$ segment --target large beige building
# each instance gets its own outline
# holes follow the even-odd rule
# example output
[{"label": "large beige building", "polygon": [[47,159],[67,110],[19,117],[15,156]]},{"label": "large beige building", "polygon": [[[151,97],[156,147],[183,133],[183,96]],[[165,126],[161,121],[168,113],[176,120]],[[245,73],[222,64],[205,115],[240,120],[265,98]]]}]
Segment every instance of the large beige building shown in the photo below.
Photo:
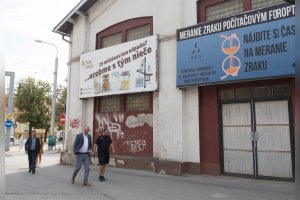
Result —
[{"label": "large beige building", "polygon": [[258,178],[294,179],[294,119],[295,101],[294,74],[295,6],[277,0],[213,0],[82,0],[53,29],[70,43],[70,50],[66,122],[66,142],[67,150],[63,155],[63,163],[74,163],[73,142],[75,137],[85,125],[91,126],[91,133],[94,139],[107,127],[116,145],[116,153],[112,154],[111,164],[116,167],[149,170],[159,173],[172,174],[192,173],[201,174],[223,174],[244,176]]}]

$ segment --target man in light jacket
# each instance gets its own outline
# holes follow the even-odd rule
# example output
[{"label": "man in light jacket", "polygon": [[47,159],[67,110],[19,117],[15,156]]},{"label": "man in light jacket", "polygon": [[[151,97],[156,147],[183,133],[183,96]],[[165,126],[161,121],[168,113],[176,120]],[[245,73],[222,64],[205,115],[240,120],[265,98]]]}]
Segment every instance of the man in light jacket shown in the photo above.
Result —
[{"label": "man in light jacket", "polygon": [[75,178],[81,167],[82,163],[84,164],[84,170],[83,185],[86,186],[91,186],[91,185],[88,181],[89,174],[90,170],[91,157],[92,151],[92,142],[91,137],[89,134],[89,128],[90,127],[86,126],[83,128],[83,132],[77,134],[74,143],[74,153],[76,156],[76,162],[74,171],[71,179],[71,183],[74,184],[75,180]]}]

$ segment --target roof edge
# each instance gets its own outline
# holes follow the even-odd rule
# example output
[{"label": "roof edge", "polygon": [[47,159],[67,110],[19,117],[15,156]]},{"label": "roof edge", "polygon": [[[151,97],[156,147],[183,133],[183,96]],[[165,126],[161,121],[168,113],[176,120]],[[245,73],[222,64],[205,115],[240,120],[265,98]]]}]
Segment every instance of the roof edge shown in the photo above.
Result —
[{"label": "roof edge", "polygon": [[65,17],[54,27],[52,31],[59,34],[64,35],[70,35],[66,33],[64,33],[58,30],[70,19],[74,19],[72,17],[85,3],[89,0],[81,0]]}]

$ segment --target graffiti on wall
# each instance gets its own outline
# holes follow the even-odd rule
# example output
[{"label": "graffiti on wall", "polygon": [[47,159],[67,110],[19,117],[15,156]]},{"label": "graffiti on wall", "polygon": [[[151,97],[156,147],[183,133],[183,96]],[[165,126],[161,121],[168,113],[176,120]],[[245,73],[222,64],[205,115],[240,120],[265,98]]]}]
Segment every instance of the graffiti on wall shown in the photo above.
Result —
[{"label": "graffiti on wall", "polygon": [[153,115],[151,114],[147,114],[141,113],[143,114],[139,114],[136,116],[131,115],[127,117],[126,122],[126,126],[129,128],[134,128],[140,126],[144,126],[145,123],[149,125],[151,127],[153,127]]},{"label": "graffiti on wall", "polygon": [[131,115],[127,116],[123,113],[97,113],[95,116],[96,123],[95,132],[101,133],[106,126],[116,144],[115,148],[118,153],[130,153],[144,155],[148,155],[148,154],[152,155],[152,136],[153,118],[153,114],[145,114],[143,113],[135,115]]},{"label": "graffiti on wall", "polygon": [[103,127],[107,127],[112,137],[113,132],[115,135],[116,133],[117,139],[125,137],[124,136],[124,134],[122,130],[121,129],[121,123],[123,122],[124,118],[124,114],[120,113],[113,113],[112,115],[106,114],[96,114],[95,118],[98,124],[98,127],[96,131],[99,133],[105,128]]},{"label": "graffiti on wall", "polygon": [[124,149],[129,152],[134,153],[141,152],[145,150],[147,146],[147,141],[144,136],[148,135],[146,131],[141,132],[143,131],[136,130],[136,133],[128,133],[128,131],[126,131],[125,140],[122,145],[126,147]]},{"label": "graffiti on wall", "polygon": [[66,148],[67,152],[72,153],[73,153],[73,145],[75,138],[76,134],[77,134],[80,132],[76,129],[79,129],[81,124],[81,122],[79,118],[70,118],[70,127],[68,131],[67,143],[67,147]]},{"label": "graffiti on wall", "polygon": [[80,127],[80,119],[78,118],[73,118],[75,119],[70,119],[70,127],[72,128],[76,128],[76,129]]},{"label": "graffiti on wall", "polygon": [[127,149],[130,152],[134,153],[143,151],[146,147],[146,140],[144,139],[140,139],[142,140],[129,140],[124,142],[123,144],[127,146],[126,150]]}]

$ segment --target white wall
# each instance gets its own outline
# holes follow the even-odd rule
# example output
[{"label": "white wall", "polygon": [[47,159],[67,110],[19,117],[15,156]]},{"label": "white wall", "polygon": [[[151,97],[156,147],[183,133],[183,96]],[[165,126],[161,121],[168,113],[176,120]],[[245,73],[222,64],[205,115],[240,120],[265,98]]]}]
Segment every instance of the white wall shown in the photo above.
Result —
[{"label": "white wall", "polygon": [[[65,145],[69,153],[73,153],[73,143],[76,135],[82,131],[83,126],[88,125],[87,121],[88,117],[87,113],[94,113],[89,111],[93,108],[88,107],[89,104],[86,102],[87,100],[82,101],[79,97],[79,63],[79,57],[82,52],[86,51],[86,40],[88,36],[86,34],[88,30],[86,30],[86,17],[82,17],[77,20],[77,24],[73,26],[72,37],[71,41],[72,43],[70,48],[71,52],[71,59],[69,67],[68,88],[67,100],[66,121],[66,125],[65,130],[66,138]],[[73,121],[77,119],[80,123],[79,127],[75,128],[70,125],[70,121]]]},{"label": "white wall", "polygon": [[[154,92],[153,99],[153,156],[162,160],[169,160],[183,162],[199,162],[199,137],[198,92],[197,88],[192,88],[184,90],[176,88],[176,29],[196,24],[196,0],[190,0],[188,1],[180,0],[107,0],[105,1],[98,1],[88,12],[88,17],[79,16],[77,22],[73,27],[72,38],[72,58],[76,58],[84,51],[91,51],[95,50],[96,38],[96,34],[110,26],[128,19],[149,16],[153,16],[153,33],[159,35],[159,92]],[[71,81],[68,106],[69,118],[80,117],[82,122],[92,127],[93,123],[93,109],[94,103],[92,98],[83,101],[78,98],[79,60],[72,62],[70,69]],[[71,131],[73,135],[76,131]]]}]

